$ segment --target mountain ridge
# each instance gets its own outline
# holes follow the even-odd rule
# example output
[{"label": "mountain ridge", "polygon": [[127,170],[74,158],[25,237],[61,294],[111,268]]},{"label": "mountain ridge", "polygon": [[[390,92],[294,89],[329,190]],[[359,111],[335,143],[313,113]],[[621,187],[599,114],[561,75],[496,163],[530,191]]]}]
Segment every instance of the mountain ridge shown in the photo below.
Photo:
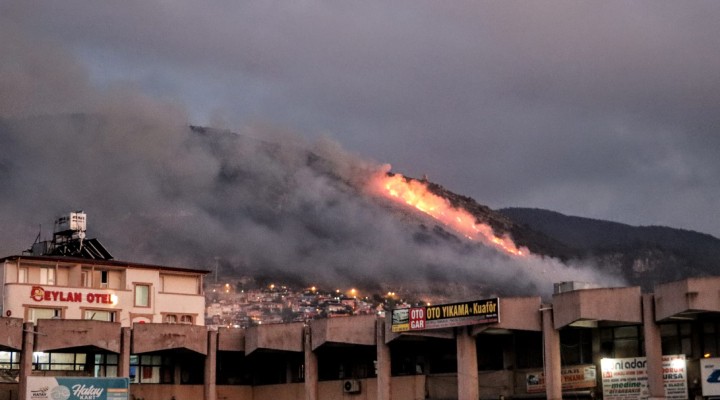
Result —
[{"label": "mountain ridge", "polygon": [[601,261],[600,266],[612,264],[622,272],[630,283],[648,288],[657,283],[694,276],[718,275],[720,271],[715,261],[720,257],[720,239],[708,234],[694,231],[663,226],[634,226],[624,223],[566,215],[552,210],[514,207],[496,210],[519,224],[553,238],[566,245],[576,253],[568,258],[591,259]]},{"label": "mountain ridge", "polygon": [[92,228],[116,256],[148,263],[208,267],[239,274],[263,274],[276,277],[293,277],[303,284],[377,288],[397,292],[410,287],[429,292],[443,290],[454,299],[471,298],[481,295],[525,295],[550,294],[554,281],[581,280],[612,286],[638,281],[644,284],[718,272],[708,267],[720,254],[714,238],[661,229],[654,243],[643,239],[647,234],[628,236],[622,231],[615,237],[629,237],[639,245],[634,248],[597,239],[580,229],[564,235],[513,212],[499,212],[425,179],[403,178],[424,183],[428,190],[474,215],[477,222],[488,224],[499,238],[509,237],[538,257],[519,257],[475,241],[385,193],[372,194],[367,184],[387,171],[386,166],[362,160],[331,143],[318,142],[310,148],[291,140],[268,141],[273,132],[237,132],[183,125],[136,121],[124,115],[62,115],[15,120],[0,119],[0,181],[12,200],[4,205],[4,224],[0,242],[7,249],[27,247],[17,237],[35,238],[37,231],[29,225],[38,218],[38,212],[84,209],[92,218]]}]

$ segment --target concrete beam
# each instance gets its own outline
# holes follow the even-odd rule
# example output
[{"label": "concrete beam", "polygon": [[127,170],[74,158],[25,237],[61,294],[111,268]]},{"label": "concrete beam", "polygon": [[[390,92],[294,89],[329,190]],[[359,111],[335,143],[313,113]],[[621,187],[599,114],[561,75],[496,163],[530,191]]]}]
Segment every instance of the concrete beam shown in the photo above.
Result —
[{"label": "concrete beam", "polygon": [[334,343],[360,345],[375,345],[376,315],[365,315],[361,316],[356,316],[340,318],[328,318],[309,321],[312,328],[312,351],[326,343]]},{"label": "concrete beam", "polygon": [[0,347],[3,347],[17,351],[20,351],[22,347],[23,335],[23,320],[20,318],[10,318],[2,317],[0,320]]},{"label": "concrete beam", "polygon": [[246,330],[237,328],[228,328],[222,327],[218,329],[218,349],[221,351],[226,351],[245,352],[245,338]]},{"label": "concrete beam", "polygon": [[540,332],[542,328],[541,314],[537,311],[541,308],[541,299],[538,295],[533,297],[511,297],[499,299],[499,313],[500,321],[497,323],[489,324],[473,325],[471,329],[470,334],[474,336],[487,330],[497,329],[510,330],[519,330]]},{"label": "concrete beam", "polygon": [[70,320],[40,319],[37,323],[37,327],[38,337],[36,338],[35,351],[54,351],[89,346],[94,347],[115,353],[120,353],[121,341],[121,324],[116,322],[109,322],[89,320]]},{"label": "concrete beam", "polygon": [[557,330],[578,321],[608,321],[638,324],[642,323],[641,302],[641,287],[585,289],[566,292],[553,295],[552,302],[554,325]]},{"label": "concrete beam", "polygon": [[256,350],[261,349],[276,350],[298,352],[303,352],[303,340],[304,323],[291,323],[289,324],[283,324],[261,325],[253,327],[247,329],[245,339],[245,354],[248,355]]},{"label": "concrete beam", "polygon": [[132,353],[136,354],[175,349],[187,349],[203,355],[207,355],[207,328],[202,326],[178,324],[144,323],[146,324],[133,323],[132,346]]},{"label": "concrete beam", "polygon": [[658,285],[655,288],[655,317],[657,321],[663,320],[678,316],[683,313],[694,312],[720,312],[720,277],[706,277],[704,278],[689,278],[684,280]]}]

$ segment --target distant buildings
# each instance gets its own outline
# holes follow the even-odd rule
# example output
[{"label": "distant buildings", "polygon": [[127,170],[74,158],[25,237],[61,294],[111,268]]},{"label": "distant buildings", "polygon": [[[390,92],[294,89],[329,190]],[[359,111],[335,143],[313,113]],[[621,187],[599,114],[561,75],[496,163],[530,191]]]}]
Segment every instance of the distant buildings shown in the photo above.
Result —
[{"label": "distant buildings", "polygon": [[376,310],[368,300],[348,296],[344,294],[314,290],[296,290],[287,286],[277,286],[273,285],[260,289],[253,289],[236,291],[234,285],[228,283],[213,284],[206,288],[207,305],[206,310],[206,325],[211,326],[238,327],[245,328],[256,325],[295,322],[303,322],[318,318],[330,318],[354,315],[364,315],[375,314]]}]

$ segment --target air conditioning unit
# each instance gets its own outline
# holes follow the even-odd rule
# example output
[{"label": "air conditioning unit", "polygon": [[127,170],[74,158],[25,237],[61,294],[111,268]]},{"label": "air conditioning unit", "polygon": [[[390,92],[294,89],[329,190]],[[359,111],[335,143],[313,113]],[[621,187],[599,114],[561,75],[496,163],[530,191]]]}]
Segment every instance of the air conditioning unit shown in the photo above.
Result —
[{"label": "air conditioning unit", "polygon": [[361,391],[361,385],[359,380],[347,380],[343,381],[343,392],[346,393],[360,393]]}]

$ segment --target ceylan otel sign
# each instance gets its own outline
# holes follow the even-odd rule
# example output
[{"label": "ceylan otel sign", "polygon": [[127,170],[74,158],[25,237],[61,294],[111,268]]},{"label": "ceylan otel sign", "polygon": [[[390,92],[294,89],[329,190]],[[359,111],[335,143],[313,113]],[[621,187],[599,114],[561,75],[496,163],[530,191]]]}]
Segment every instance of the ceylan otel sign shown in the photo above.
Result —
[{"label": "ceylan otel sign", "polygon": [[30,293],[30,298],[36,302],[50,301],[63,302],[84,302],[96,304],[117,304],[117,296],[111,293],[101,292],[93,292],[85,293],[74,291],[49,290],[41,286],[32,286]]},{"label": "ceylan otel sign", "polygon": [[499,298],[486,299],[464,302],[430,306],[399,309],[392,310],[391,319],[392,332],[399,332],[425,330],[486,323],[499,323]]}]

